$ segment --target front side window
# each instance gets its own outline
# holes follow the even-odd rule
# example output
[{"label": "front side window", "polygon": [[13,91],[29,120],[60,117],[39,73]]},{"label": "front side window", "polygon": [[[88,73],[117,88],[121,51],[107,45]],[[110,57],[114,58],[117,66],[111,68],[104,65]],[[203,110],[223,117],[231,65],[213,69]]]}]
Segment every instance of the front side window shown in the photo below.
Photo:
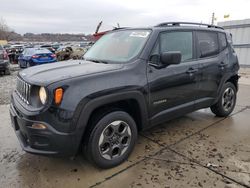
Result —
[{"label": "front side window", "polygon": [[217,33],[213,32],[197,32],[197,36],[198,50],[198,56],[199,58],[203,58],[212,56],[217,55],[219,51],[219,47],[218,42]]},{"label": "front side window", "polygon": [[181,52],[182,58],[182,62],[189,60],[193,58],[193,37],[192,32],[182,32],[176,31],[178,32],[171,32],[161,33],[151,53],[150,58],[150,62],[157,65],[161,64],[160,59],[160,54],[164,52],[174,51],[178,51]]},{"label": "front side window", "polygon": [[189,60],[193,58],[193,43],[192,32],[168,32],[166,33],[162,33],[160,36],[160,52],[176,51],[180,51],[182,56],[182,61],[184,61]]},{"label": "front side window", "polygon": [[84,56],[84,59],[89,60],[101,61],[109,63],[121,63],[128,62],[139,54],[144,46],[149,36],[151,31],[149,30],[122,30],[120,31],[113,32],[107,34],[102,37],[88,50]]}]

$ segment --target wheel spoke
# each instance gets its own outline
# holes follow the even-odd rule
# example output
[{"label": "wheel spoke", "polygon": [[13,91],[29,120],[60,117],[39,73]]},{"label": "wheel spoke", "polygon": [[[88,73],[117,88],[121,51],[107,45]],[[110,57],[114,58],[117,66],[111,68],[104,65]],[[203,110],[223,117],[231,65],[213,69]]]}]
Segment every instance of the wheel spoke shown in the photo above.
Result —
[{"label": "wheel spoke", "polygon": [[110,124],[110,125],[114,130],[115,133],[118,133],[119,126],[120,126],[122,122],[120,121],[115,121]]},{"label": "wheel spoke", "polygon": [[231,92],[229,96],[230,99],[233,99],[234,95],[234,92]]},{"label": "wheel spoke", "polygon": [[99,142],[99,148],[102,144],[106,143],[109,143],[109,137],[108,136],[103,133],[105,132],[103,132],[100,137]]},{"label": "wheel spoke", "polygon": [[111,160],[113,158],[112,153],[112,149],[114,148],[110,147],[109,149],[102,153],[100,154],[106,159]]},{"label": "wheel spoke", "polygon": [[126,129],[124,133],[122,134],[123,138],[124,136],[131,137],[131,130],[130,129]]}]

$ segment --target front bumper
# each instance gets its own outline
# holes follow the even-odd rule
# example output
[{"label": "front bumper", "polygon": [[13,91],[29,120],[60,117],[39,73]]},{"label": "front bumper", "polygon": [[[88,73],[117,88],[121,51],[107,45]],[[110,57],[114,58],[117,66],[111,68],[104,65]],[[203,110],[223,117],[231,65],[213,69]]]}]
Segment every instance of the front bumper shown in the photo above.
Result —
[{"label": "front bumper", "polygon": [[[10,114],[12,126],[24,151],[30,153],[42,155],[65,156],[73,156],[77,153],[78,149],[74,141],[74,137],[75,137],[74,133],[63,133],[56,130],[50,125],[44,122],[34,121],[35,118],[33,117],[29,119],[17,109],[13,103],[11,103],[10,108]],[[47,129],[42,129],[32,128],[32,123],[41,123],[46,125]]]}]

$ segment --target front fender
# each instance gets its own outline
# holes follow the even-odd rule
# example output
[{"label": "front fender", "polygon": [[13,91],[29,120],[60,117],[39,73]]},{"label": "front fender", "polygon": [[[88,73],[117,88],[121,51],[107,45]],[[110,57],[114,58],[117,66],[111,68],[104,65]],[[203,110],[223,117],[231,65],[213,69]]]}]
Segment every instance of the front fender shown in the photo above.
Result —
[{"label": "front fender", "polygon": [[125,100],[133,99],[137,101],[138,105],[139,105],[140,111],[141,120],[143,127],[147,127],[148,125],[148,119],[147,104],[144,96],[141,92],[137,91],[127,91],[123,92],[102,96],[91,100],[89,100],[86,98],[81,101],[77,107],[76,113],[75,115],[79,117],[75,123],[74,122],[75,126],[72,126],[72,130],[73,128],[75,132],[75,135],[73,143],[77,144],[79,149],[82,140],[82,136],[84,135],[90,117],[94,110],[101,106],[120,101]]}]

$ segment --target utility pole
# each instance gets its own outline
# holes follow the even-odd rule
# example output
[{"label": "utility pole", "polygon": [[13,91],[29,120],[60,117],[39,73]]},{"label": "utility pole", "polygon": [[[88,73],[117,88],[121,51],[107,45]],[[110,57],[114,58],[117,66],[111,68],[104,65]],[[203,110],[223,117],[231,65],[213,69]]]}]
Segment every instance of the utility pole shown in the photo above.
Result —
[{"label": "utility pole", "polygon": [[212,16],[211,25],[214,25],[215,17],[215,13],[213,11]]}]

